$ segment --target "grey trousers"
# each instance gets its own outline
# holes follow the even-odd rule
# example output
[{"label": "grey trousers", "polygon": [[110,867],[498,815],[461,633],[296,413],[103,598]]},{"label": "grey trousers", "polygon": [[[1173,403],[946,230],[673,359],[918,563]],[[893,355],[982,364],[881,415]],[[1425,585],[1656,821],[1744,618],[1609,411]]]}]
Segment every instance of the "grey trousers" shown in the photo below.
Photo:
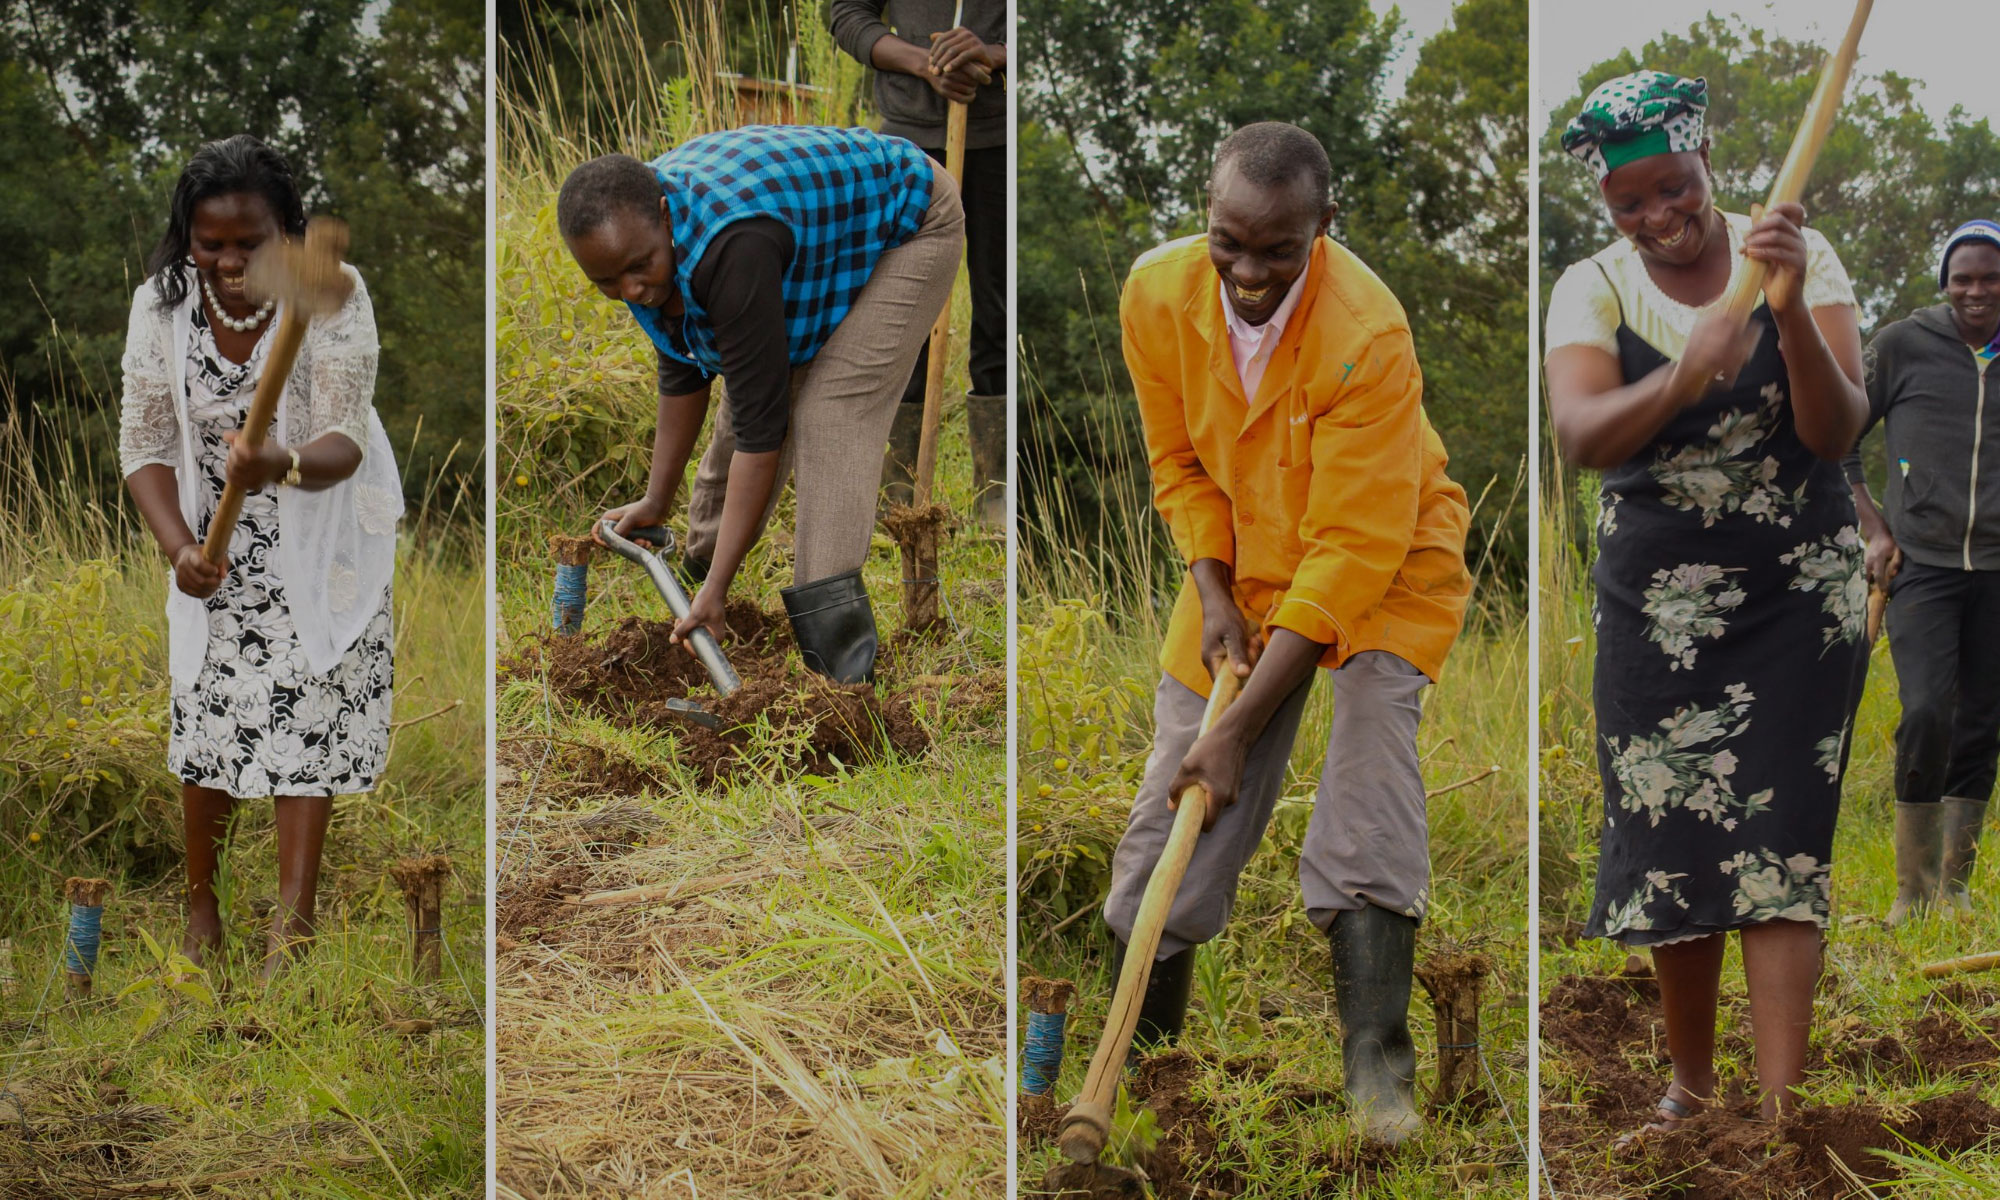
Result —
[{"label": "grey trousers", "polygon": [[[790,372],[792,408],[771,497],[759,525],[760,537],[790,476],[797,496],[793,580],[795,586],[858,568],[866,561],[875,520],[882,457],[904,386],[957,277],[964,244],[964,218],[956,186],[942,167],[934,171],[932,201],[916,234],[882,255],[849,312],[811,362]],[[714,557],[735,440],[726,385],[690,493],[688,555],[705,560]]]},{"label": "grey trousers", "polygon": [[[1324,932],[1339,912],[1370,904],[1421,919],[1427,906],[1429,874],[1425,796],[1416,746],[1425,676],[1407,661],[1389,652],[1369,651],[1354,655],[1332,674],[1335,700],[1325,760],[1300,858],[1301,888],[1309,919]],[[1283,702],[1246,758],[1238,799],[1200,838],[1169,915],[1157,954],[1161,959],[1220,934],[1233,908],[1240,875],[1260,843],[1282,789],[1289,757],[1313,682],[1311,677]],[[1129,823],[1114,855],[1112,884],[1105,906],[1105,920],[1122,941],[1128,940],[1147,884],[1168,839],[1176,815],[1167,807],[1169,786],[1197,735],[1205,703],[1200,695],[1165,675],[1156,689],[1154,744]]]}]

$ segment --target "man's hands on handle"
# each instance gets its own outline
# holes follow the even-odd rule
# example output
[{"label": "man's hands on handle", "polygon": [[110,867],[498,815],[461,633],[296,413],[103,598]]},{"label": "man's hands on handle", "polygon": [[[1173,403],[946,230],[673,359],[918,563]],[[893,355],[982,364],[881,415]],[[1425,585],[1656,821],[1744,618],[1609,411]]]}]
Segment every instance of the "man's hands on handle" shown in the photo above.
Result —
[{"label": "man's hands on handle", "polygon": [[969,105],[980,86],[991,82],[994,75],[1006,69],[1006,46],[986,43],[969,30],[961,27],[930,35],[933,45],[928,49],[891,35],[878,38],[870,52],[870,64],[877,69],[920,77],[949,102]]},{"label": "man's hands on handle", "polygon": [[1169,807],[1177,809],[1181,795],[1191,787],[1201,787],[1209,798],[1202,829],[1211,830],[1222,811],[1236,802],[1248,750],[1256,743],[1275,711],[1310,675],[1327,648],[1285,628],[1272,631],[1267,637],[1252,633],[1234,600],[1230,567],[1216,559],[1198,560],[1191,568],[1203,606],[1203,655],[1213,671],[1229,670],[1245,681],[1240,697],[1189,750],[1169,788]]},{"label": "man's hands on handle", "polygon": [[705,627],[719,643],[726,637],[728,632],[725,617],[726,589],[705,582],[691,599],[688,616],[676,622],[670,637],[671,643],[684,645],[690,653],[694,653],[693,645],[688,641],[697,630]]},{"label": "man's hands on handle", "polygon": [[[634,530],[663,524],[671,503],[671,497],[656,500],[651,494],[640,500],[629,504],[607,510],[600,519],[613,522],[614,531],[622,537],[629,537]],[[600,545],[604,544],[599,534],[597,523],[592,524],[592,539]]]}]

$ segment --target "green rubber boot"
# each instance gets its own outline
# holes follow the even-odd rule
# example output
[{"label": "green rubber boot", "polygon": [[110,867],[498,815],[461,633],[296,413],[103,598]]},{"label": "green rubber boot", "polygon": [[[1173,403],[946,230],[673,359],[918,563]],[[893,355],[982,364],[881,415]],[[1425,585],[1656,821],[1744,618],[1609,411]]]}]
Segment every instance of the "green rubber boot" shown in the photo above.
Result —
[{"label": "green rubber boot", "polygon": [[922,403],[898,403],[883,461],[881,509],[885,512],[891,508],[911,505],[914,497],[914,472],[919,453],[922,424]]},{"label": "green rubber boot", "polygon": [[1008,404],[1006,395],[967,394],[966,399],[967,422],[972,457],[976,515],[981,524],[996,531],[1004,531],[1007,519],[1006,485],[1008,458],[1007,418]]},{"label": "green rubber boot", "polygon": [[1884,921],[1885,926],[1892,928],[1925,911],[1937,900],[1940,888],[1945,810],[1945,802],[1909,803],[1898,801],[1895,805],[1894,843],[1896,859],[1897,894]]},{"label": "green rubber boot", "polygon": [[1968,913],[1972,911],[1969,889],[1969,881],[1977,860],[1979,840],[1988,803],[1955,797],[1944,797],[1940,803],[1944,811],[1942,825],[1941,902],[1957,910]]}]

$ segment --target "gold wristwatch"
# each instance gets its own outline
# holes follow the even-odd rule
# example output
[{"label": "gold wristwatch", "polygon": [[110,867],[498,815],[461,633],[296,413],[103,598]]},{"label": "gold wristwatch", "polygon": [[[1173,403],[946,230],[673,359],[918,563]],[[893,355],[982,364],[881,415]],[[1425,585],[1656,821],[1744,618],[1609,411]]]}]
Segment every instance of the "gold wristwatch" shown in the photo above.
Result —
[{"label": "gold wristwatch", "polygon": [[279,482],[284,486],[295,487],[300,486],[302,479],[299,454],[297,450],[287,448],[290,459],[290,468],[281,478]]}]

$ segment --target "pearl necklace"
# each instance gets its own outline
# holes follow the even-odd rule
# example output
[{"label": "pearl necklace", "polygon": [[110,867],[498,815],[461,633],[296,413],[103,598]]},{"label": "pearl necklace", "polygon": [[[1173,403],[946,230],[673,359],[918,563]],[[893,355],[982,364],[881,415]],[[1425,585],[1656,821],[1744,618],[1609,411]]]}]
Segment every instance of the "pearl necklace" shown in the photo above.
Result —
[{"label": "pearl necklace", "polygon": [[232,319],[223,308],[216,296],[206,276],[201,276],[201,284],[210,306],[219,322],[231,330],[237,332],[246,332],[255,328],[265,320],[274,308],[275,300],[268,300],[253,314],[240,320]]}]

